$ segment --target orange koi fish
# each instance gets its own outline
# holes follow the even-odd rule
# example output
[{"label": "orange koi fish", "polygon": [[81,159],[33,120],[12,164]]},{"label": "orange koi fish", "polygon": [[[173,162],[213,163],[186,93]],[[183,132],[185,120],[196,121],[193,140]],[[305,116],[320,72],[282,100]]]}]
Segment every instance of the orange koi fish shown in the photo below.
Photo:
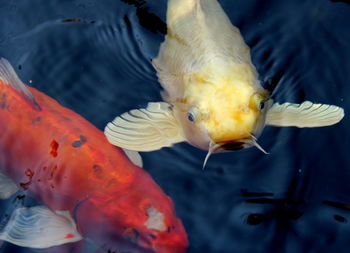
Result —
[{"label": "orange koi fish", "polygon": [[36,248],[46,248],[88,238],[104,250],[120,252],[137,252],[180,253],[184,252],[188,244],[186,233],[180,220],[176,217],[171,199],[159,187],[144,170],[132,163],[121,149],[113,146],[108,142],[103,133],[82,117],[59,104],[53,99],[33,88],[29,87],[22,83],[8,61],[0,58],[0,198],[8,198],[20,188],[43,203],[43,206],[21,207],[14,210],[10,217],[0,222],[0,239],[20,246]]}]

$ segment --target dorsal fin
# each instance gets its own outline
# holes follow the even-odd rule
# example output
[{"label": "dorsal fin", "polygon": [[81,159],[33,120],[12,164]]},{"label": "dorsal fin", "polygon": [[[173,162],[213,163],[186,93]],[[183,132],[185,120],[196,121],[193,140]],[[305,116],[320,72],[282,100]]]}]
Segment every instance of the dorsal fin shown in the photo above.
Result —
[{"label": "dorsal fin", "polygon": [[10,86],[16,90],[21,94],[22,94],[25,99],[37,110],[41,110],[41,108],[37,102],[36,101],[33,95],[19,78],[11,65],[6,59],[2,58],[0,58],[0,80],[1,80],[6,84]]}]

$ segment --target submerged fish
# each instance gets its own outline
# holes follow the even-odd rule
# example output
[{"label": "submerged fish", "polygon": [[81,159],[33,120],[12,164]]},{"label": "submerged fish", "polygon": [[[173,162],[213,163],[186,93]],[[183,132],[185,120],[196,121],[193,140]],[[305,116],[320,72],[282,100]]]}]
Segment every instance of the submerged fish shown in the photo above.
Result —
[{"label": "submerged fish", "polygon": [[167,23],[168,30],[165,41],[161,45],[158,57],[152,61],[163,89],[162,96],[165,102],[149,103],[146,109],[132,110],[116,118],[105,127],[105,135],[112,144],[132,150],[143,151],[150,151],[170,146],[176,143],[185,141],[199,148],[209,151],[207,157],[212,153],[228,150],[235,150],[255,146],[264,151],[257,143],[256,139],[261,133],[265,125],[277,126],[318,127],[331,125],[340,121],[344,115],[343,109],[334,105],[315,104],[308,101],[298,104],[287,103],[281,104],[272,102],[269,92],[262,87],[258,79],[258,74],[251,61],[250,51],[237,28],[233,26],[221,7],[216,0],[168,0]]},{"label": "submerged fish", "polygon": [[[146,172],[131,162],[122,150],[111,145],[106,139],[102,132],[76,113],[60,105],[53,99],[38,91],[23,84],[19,79],[10,64],[4,59],[0,59],[0,198],[8,198],[20,188],[30,195],[41,201],[44,206],[20,207],[14,210],[10,216],[0,221],[0,239],[20,246],[36,248],[44,248],[76,241],[87,238],[106,251],[117,252],[142,252],[183,253],[188,245],[186,233],[180,220],[176,218],[172,202]],[[137,158],[135,151],[130,157]],[[136,159],[137,163],[142,162]]]}]

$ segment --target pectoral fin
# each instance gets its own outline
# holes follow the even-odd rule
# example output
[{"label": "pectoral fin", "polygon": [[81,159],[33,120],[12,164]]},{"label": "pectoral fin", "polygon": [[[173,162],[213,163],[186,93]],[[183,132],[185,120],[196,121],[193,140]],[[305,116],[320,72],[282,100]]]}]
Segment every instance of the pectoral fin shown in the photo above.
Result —
[{"label": "pectoral fin", "polygon": [[344,116],[344,110],[341,108],[333,105],[319,104],[315,104],[309,101],[306,101],[301,104],[286,103],[282,104],[276,103],[271,107],[267,113],[266,118],[266,125],[279,126],[285,127],[288,126],[293,126],[301,128],[306,127],[320,127],[332,125],[338,123]]},{"label": "pectoral fin", "polygon": [[2,81],[6,84],[10,86],[14,89],[16,90],[31,104],[35,110],[39,111],[42,109],[36,101],[33,95],[19,78],[11,65],[6,59],[2,58],[0,58],[0,81]]},{"label": "pectoral fin", "polygon": [[67,211],[58,211],[55,213],[44,206],[36,206],[28,208],[18,208],[13,212],[4,228],[0,230],[0,239],[20,246],[34,248],[45,248],[78,241],[82,239],[81,235],[78,233],[74,222]]},{"label": "pectoral fin", "polygon": [[18,191],[19,188],[17,186],[10,178],[1,173],[0,174],[0,199],[6,199],[13,195],[14,193]]},{"label": "pectoral fin", "polygon": [[139,152],[131,150],[125,149],[123,149],[124,152],[133,164],[137,166],[142,168],[143,166],[143,162],[142,158],[139,153]]},{"label": "pectoral fin", "polygon": [[163,147],[168,147],[179,142],[185,141],[180,125],[174,116],[169,104],[164,102],[159,102],[157,103],[148,103],[147,109],[137,109],[129,111],[114,119],[113,122],[108,123],[104,132],[109,142],[115,145],[126,149],[138,151],[151,151],[160,149]]}]

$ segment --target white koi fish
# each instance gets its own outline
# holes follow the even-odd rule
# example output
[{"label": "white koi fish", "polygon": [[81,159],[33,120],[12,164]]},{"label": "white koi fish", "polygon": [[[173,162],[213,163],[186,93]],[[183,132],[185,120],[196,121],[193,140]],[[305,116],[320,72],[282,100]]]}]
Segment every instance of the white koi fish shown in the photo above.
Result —
[{"label": "white koi fish", "polygon": [[164,90],[162,96],[165,102],[149,103],[147,108],[132,110],[121,115],[108,124],[105,129],[105,134],[110,143],[123,148],[138,151],[151,151],[170,146],[176,143],[185,141],[199,148],[209,151],[207,157],[212,153],[228,150],[235,150],[255,146],[265,152],[256,142],[265,125],[277,126],[318,127],[333,125],[340,121],[344,116],[344,109],[333,105],[317,104],[307,101],[300,104],[284,103],[285,104],[273,103],[269,97],[270,93],[260,85],[257,72],[251,61],[250,50],[244,41],[238,29],[233,26],[221,7],[216,0],[168,0],[167,23],[168,30],[165,41],[161,45],[158,57],[153,61],[159,80]]}]

